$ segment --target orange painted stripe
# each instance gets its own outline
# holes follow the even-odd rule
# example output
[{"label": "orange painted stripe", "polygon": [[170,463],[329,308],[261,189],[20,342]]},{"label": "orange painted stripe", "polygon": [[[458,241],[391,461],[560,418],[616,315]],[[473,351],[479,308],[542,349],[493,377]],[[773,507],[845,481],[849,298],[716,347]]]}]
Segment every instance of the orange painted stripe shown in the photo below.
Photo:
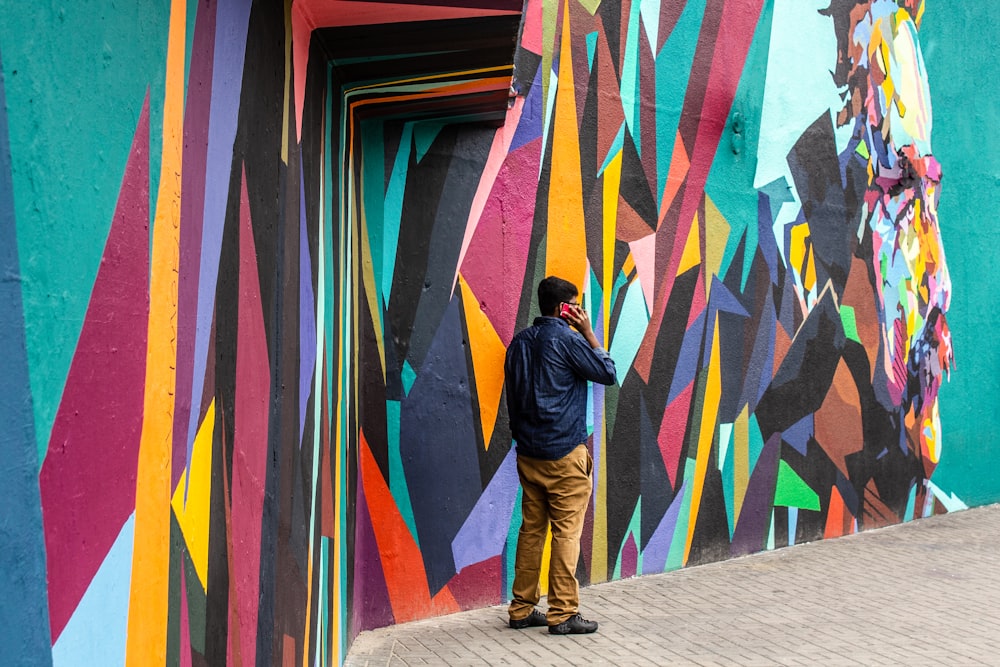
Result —
[{"label": "orange painted stripe", "polygon": [[167,55],[166,83],[164,100],[161,172],[154,225],[150,285],[150,303],[143,421],[136,484],[135,529],[127,632],[126,665],[138,667],[162,663],[167,647],[172,434],[176,377],[177,273],[179,269],[179,237],[185,71],[186,0],[172,0]]},{"label": "orange painted stripe", "polygon": [[584,291],[587,274],[587,262],[578,123],[573,72],[569,4],[567,0],[564,5],[558,84],[556,96],[552,134],[551,180],[549,189],[548,220],[545,251],[546,273],[568,280]]}]

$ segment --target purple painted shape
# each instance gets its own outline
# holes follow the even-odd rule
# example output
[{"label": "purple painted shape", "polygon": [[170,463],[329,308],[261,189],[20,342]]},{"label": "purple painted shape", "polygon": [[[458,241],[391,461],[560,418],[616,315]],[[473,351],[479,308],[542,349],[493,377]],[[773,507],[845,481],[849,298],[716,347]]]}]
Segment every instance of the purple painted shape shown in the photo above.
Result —
[{"label": "purple painted shape", "polygon": [[756,406],[771,380],[773,369],[773,361],[776,326],[776,315],[773,301],[772,290],[765,290],[765,301],[761,313],[756,335],[754,339],[754,346],[745,376],[743,390],[741,394],[740,405],[748,405],[752,411]]},{"label": "purple painted shape", "polygon": [[236,354],[232,480],[232,562],[236,596],[230,603],[235,606],[240,625],[239,641],[242,659],[249,664],[255,661],[259,605],[262,517],[267,469],[269,404],[271,383],[268,350],[262,307],[256,252],[244,170],[242,180],[240,209],[240,253],[237,345]]},{"label": "purple painted shape", "polygon": [[502,553],[515,503],[519,483],[516,466],[516,456],[512,448],[508,453],[452,542],[452,549],[456,571],[460,571],[465,567],[488,559]]},{"label": "purple painted shape", "polygon": [[701,347],[706,335],[705,326],[706,311],[701,311],[688,328],[683,337],[676,367],[667,401],[669,406],[691,383],[697,375]]},{"label": "purple painted shape", "polygon": [[760,551],[765,548],[774,496],[777,474],[781,434],[772,434],[766,442],[750,478],[739,517],[735,528],[730,550],[732,556],[744,555]]},{"label": "purple painted shape", "polygon": [[508,149],[508,153],[515,151],[527,143],[541,137],[543,126],[542,120],[544,101],[542,97],[543,93],[541,78],[542,67],[538,67],[533,82],[525,99],[524,106],[514,136]]},{"label": "purple painted shape", "polygon": [[799,453],[804,456],[807,454],[807,450],[808,440],[814,435],[814,418],[812,413],[810,413],[784,431],[781,435],[782,439],[790,445]]},{"label": "purple painted shape", "polygon": [[[251,0],[220,0],[217,5],[215,43],[211,95],[211,115],[209,120],[201,256],[199,271],[197,319],[195,337],[193,378],[203,378],[206,372],[207,358],[214,308],[223,230],[237,125]],[[194,381],[190,405],[201,405],[204,386],[202,382]],[[198,414],[192,411],[188,426],[187,443],[193,443],[198,424]]]},{"label": "purple painted shape", "polygon": [[[192,391],[196,317],[198,300],[198,276],[204,204],[204,186],[206,174],[206,151],[210,113],[210,98],[215,29],[215,5],[207,0],[200,0],[195,25],[187,97],[184,113],[184,146],[183,155],[178,288],[177,375],[174,413],[171,488],[176,485],[191,456],[194,438],[186,439],[192,404]],[[205,378],[198,378],[199,385]]]},{"label": "purple painted shape", "polygon": [[643,574],[649,574],[662,573],[665,569],[679,514],[686,491],[687,481],[685,480],[658,525],[643,551]]},{"label": "purple painted shape", "polygon": [[[593,462],[593,481],[591,494],[593,506],[596,507],[599,482],[600,460],[601,449],[599,436],[589,438],[589,450],[591,454]],[[593,414],[593,424],[601,424],[604,417],[604,411],[606,386],[598,383],[591,383]]]},{"label": "purple painted shape", "polygon": [[353,628],[354,632],[360,632],[394,624],[394,617],[382,566],[382,561],[373,528],[363,484],[359,483],[357,489],[355,539],[354,579],[352,612]]},{"label": "purple painted shape", "polygon": [[309,395],[312,387],[313,375],[316,358],[316,340],[315,299],[312,281],[312,267],[307,232],[304,184],[305,180],[301,152],[299,160],[300,174],[300,257],[299,264],[300,296],[299,301],[300,315],[300,341],[299,345],[300,357],[299,386],[299,445],[301,448]]},{"label": "purple painted shape", "polygon": [[625,579],[635,577],[637,571],[638,551],[633,533],[629,533],[628,537],[622,549],[620,568],[620,578]]},{"label": "purple painted shape", "polygon": [[44,523],[52,644],[58,638],[125,523],[134,509],[139,446],[142,428],[149,305],[148,294],[149,250],[149,102],[148,93],[135,133],[116,208],[81,333],[67,379],[39,480]]},{"label": "purple painted shape", "polygon": [[463,262],[461,272],[506,347],[513,336],[516,323],[518,300],[510,297],[521,293],[529,249],[536,200],[534,189],[524,187],[524,183],[536,182],[540,157],[541,139],[536,139],[516,151],[509,153],[497,176],[493,189],[488,198]]}]

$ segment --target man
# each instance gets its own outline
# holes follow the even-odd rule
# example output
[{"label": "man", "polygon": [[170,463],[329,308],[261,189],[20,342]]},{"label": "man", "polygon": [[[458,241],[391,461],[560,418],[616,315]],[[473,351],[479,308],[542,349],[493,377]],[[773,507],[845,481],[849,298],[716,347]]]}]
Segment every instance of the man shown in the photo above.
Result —
[{"label": "man", "polygon": [[[536,318],[532,326],[516,334],[507,350],[505,366],[508,410],[513,438],[516,444],[518,472],[523,491],[522,524],[518,538],[509,625],[515,629],[547,625],[551,634],[582,634],[595,632],[599,624],[584,619],[578,612],[579,586],[575,574],[580,552],[580,538],[591,491],[593,462],[586,445],[587,434],[586,421],[587,380],[609,385],[616,382],[616,366],[596,338],[587,315],[578,302],[578,290],[571,282],[550,276],[538,284],[538,299],[542,317]],[[547,616],[534,608],[540,597],[539,581],[542,554],[549,525],[552,531]]]}]

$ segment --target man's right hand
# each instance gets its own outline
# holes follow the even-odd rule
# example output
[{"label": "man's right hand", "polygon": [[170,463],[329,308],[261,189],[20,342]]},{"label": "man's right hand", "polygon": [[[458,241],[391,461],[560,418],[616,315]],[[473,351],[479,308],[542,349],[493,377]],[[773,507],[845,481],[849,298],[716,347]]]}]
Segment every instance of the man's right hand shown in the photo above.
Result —
[{"label": "man's right hand", "polygon": [[569,304],[569,313],[564,318],[567,322],[581,333],[593,348],[599,348],[600,344],[593,331],[589,317],[581,305]]}]

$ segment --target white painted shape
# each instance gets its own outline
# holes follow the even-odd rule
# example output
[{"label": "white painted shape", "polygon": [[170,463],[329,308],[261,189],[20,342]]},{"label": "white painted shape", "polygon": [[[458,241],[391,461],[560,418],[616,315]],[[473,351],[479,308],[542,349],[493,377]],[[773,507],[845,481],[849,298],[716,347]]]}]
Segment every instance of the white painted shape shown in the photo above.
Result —
[{"label": "white painted shape", "polygon": [[791,187],[792,183],[787,164],[787,155],[804,130],[824,112],[841,108],[843,104],[832,78],[836,66],[837,46],[832,18],[818,13],[829,5],[828,0],[775,0],[766,75],[754,188],[759,188],[784,176]]}]

